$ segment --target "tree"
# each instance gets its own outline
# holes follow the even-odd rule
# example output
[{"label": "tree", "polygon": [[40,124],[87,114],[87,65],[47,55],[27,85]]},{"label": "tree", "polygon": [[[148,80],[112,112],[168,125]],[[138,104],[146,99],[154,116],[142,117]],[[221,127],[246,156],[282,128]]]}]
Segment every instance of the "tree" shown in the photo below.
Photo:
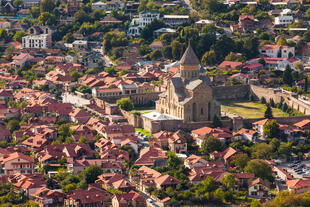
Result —
[{"label": "tree", "polygon": [[29,35],[25,32],[21,31],[17,31],[13,37],[14,42],[15,41],[22,42],[22,37]]},{"label": "tree", "polygon": [[272,120],[268,122],[264,125],[263,129],[264,131],[264,133],[265,135],[270,138],[276,137],[279,133],[279,126],[276,121],[277,120]]},{"label": "tree", "polygon": [[160,51],[156,49],[157,50],[152,51],[149,55],[152,61],[153,60],[157,60],[161,58],[162,56],[162,55]]},{"label": "tree", "polygon": [[79,138],[79,143],[83,143],[87,144],[88,141],[85,136],[83,136]]},{"label": "tree", "polygon": [[13,2],[13,6],[17,8],[18,8],[22,7],[23,3],[23,0],[14,0]]},{"label": "tree", "polygon": [[19,129],[20,128],[19,121],[15,119],[13,119],[9,121],[7,125],[7,130],[8,128],[11,132],[11,133]]},{"label": "tree", "polygon": [[74,42],[75,39],[72,33],[70,32],[68,33],[64,36],[63,35],[63,39],[66,43],[70,43]]},{"label": "tree", "polygon": [[244,62],[246,61],[245,57],[240,54],[231,52],[225,57],[226,62],[227,61],[231,61],[240,62]]},{"label": "tree", "polygon": [[70,77],[71,77],[73,82],[79,81],[78,80],[79,78],[83,76],[79,73],[80,72],[74,71],[72,73],[71,71]]},{"label": "tree", "polygon": [[172,53],[173,59],[178,60],[180,59],[182,54],[183,54],[184,50],[184,45],[178,41],[176,40],[174,40],[171,44],[172,49]]},{"label": "tree", "polygon": [[239,169],[243,171],[243,170],[246,166],[250,159],[249,158],[247,155],[248,154],[241,153],[243,154],[237,154],[232,157],[232,161],[231,163],[233,164]]},{"label": "tree", "polygon": [[212,126],[213,128],[220,127],[222,126],[222,122],[221,121],[216,114],[215,116],[214,114],[212,121]]},{"label": "tree", "polygon": [[200,151],[204,154],[206,154],[210,153],[214,151],[223,151],[224,147],[220,140],[219,139],[212,136],[209,136],[205,138],[204,139],[202,143]]},{"label": "tree", "polygon": [[207,51],[202,57],[202,58],[201,62],[205,65],[212,66],[216,64],[217,62],[217,58],[215,53],[214,50],[209,50],[211,51]]},{"label": "tree", "polygon": [[304,69],[304,65],[299,61],[298,61],[294,63],[294,68],[300,71],[303,71]]},{"label": "tree", "polygon": [[141,34],[141,38],[145,39],[146,40],[151,39],[153,36],[153,32],[158,29],[165,27],[165,25],[163,21],[156,19],[155,19],[150,23],[148,24],[142,29]]},{"label": "tree", "polygon": [[12,57],[15,50],[14,46],[9,46],[11,47],[6,48],[5,53],[5,57],[7,60],[11,60]]},{"label": "tree", "polygon": [[238,183],[238,181],[235,177],[235,176],[229,173],[227,174],[226,174],[224,178],[222,178],[221,182],[225,187],[227,190],[231,191],[235,188]]},{"label": "tree", "polygon": [[282,76],[284,84],[286,84],[290,86],[292,85],[293,81],[292,74],[292,70],[290,66],[288,65],[286,65],[285,71],[283,73],[283,78]]},{"label": "tree", "polygon": [[250,207],[260,207],[263,205],[261,205],[259,200],[253,199],[255,200],[252,200]]},{"label": "tree", "polygon": [[80,10],[75,13],[74,16],[75,21],[80,23],[81,25],[83,22],[87,22],[89,19],[89,17],[86,12],[80,9]]},{"label": "tree", "polygon": [[206,179],[202,181],[203,190],[204,194],[206,192],[212,192],[217,189],[217,184],[215,180],[214,179],[214,178],[207,176],[207,178]]},{"label": "tree", "polygon": [[92,89],[88,86],[84,85],[82,85],[78,87],[77,90],[78,91],[85,94],[86,93],[91,94],[92,93]]},{"label": "tree", "polygon": [[259,143],[261,144],[255,144],[253,148],[252,157],[262,159],[270,159],[272,155],[273,151],[273,147],[269,144],[263,143]]},{"label": "tree", "polygon": [[271,107],[275,107],[275,104],[273,98],[271,98],[270,101],[270,105]]},{"label": "tree", "polygon": [[116,69],[113,67],[107,67],[107,69],[106,67],[104,71],[110,74],[111,75],[113,75],[117,73]]},{"label": "tree", "polygon": [[103,172],[102,168],[100,166],[92,165],[91,166],[82,171],[80,176],[86,180],[87,184],[94,183],[98,176],[102,174]]},{"label": "tree", "polygon": [[264,116],[265,118],[272,119],[273,118],[272,109],[270,105],[271,104],[267,104],[267,107],[265,111]]},{"label": "tree", "polygon": [[177,169],[181,166],[179,165],[183,165],[183,162],[181,158],[180,160],[179,156],[178,158],[174,152],[168,152],[167,157],[168,155],[168,167],[171,169]]},{"label": "tree", "polygon": [[43,12],[38,18],[38,22],[41,24],[46,25],[50,25],[48,26],[54,25],[56,20],[56,16],[54,14],[47,12]]},{"label": "tree", "polygon": [[259,159],[255,159],[250,161],[249,161],[245,169],[245,171],[250,173],[254,173],[255,177],[257,177],[268,180],[269,180],[271,183],[274,179],[272,175],[272,170],[268,163],[265,161]]},{"label": "tree", "polygon": [[165,59],[167,59],[171,60],[173,58],[172,55],[172,47],[170,46],[165,46],[161,49],[162,55]]},{"label": "tree", "polygon": [[40,4],[40,11],[41,13],[46,12],[52,12],[54,9],[56,5],[55,6],[55,1],[53,0],[42,0]]},{"label": "tree", "polygon": [[126,111],[132,111],[134,109],[134,105],[130,99],[131,98],[124,98],[117,100],[117,102],[116,102],[119,108],[120,108]]},{"label": "tree", "polygon": [[260,103],[261,102],[262,104],[266,104],[266,100],[265,97],[261,97]]},{"label": "tree", "polygon": [[3,40],[7,40],[8,36],[8,34],[6,30],[4,29],[0,29],[0,39]]},{"label": "tree", "polygon": [[308,76],[305,76],[304,90],[306,93],[308,90]]},{"label": "tree", "polygon": [[287,112],[288,110],[288,106],[285,102],[282,106],[282,111]]},{"label": "tree", "polygon": [[287,42],[285,37],[281,36],[278,41],[277,44],[278,45],[287,45]]},{"label": "tree", "polygon": [[40,16],[40,8],[38,6],[34,6],[29,8],[31,17],[36,18]]}]

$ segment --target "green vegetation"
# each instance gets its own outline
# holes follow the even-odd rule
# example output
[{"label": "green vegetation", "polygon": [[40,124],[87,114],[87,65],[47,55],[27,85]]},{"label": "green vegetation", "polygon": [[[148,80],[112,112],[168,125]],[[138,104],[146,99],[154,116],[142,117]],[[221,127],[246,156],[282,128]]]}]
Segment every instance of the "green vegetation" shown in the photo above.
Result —
[{"label": "green vegetation", "polygon": [[[237,102],[225,101],[227,102],[222,102],[221,109],[223,112],[232,113],[240,116],[246,118],[262,118],[264,117],[267,106],[261,103],[257,102],[250,102],[246,101],[242,102]],[[273,116],[276,117],[282,117],[289,116],[289,114],[277,108],[272,108]]]},{"label": "green vegetation", "polygon": [[152,134],[148,131],[142,128],[135,128],[135,131],[138,131],[144,135],[147,135],[149,138],[151,135]]}]

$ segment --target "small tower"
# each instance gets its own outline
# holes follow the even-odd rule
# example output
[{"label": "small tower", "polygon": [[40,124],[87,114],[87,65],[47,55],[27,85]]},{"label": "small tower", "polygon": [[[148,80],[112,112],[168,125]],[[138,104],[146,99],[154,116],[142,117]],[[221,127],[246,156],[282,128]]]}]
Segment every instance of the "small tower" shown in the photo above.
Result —
[{"label": "small tower", "polygon": [[198,78],[200,74],[200,62],[192,48],[190,44],[191,43],[189,43],[187,48],[180,61],[180,71],[181,77],[183,80],[192,80],[190,79]]}]

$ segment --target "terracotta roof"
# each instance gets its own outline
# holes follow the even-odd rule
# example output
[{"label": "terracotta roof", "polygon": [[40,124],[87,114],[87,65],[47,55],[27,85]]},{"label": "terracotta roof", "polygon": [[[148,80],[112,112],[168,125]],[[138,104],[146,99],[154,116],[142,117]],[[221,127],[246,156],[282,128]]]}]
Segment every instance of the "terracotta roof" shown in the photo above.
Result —
[{"label": "terracotta roof", "polygon": [[253,125],[263,125],[263,126],[268,122],[272,120],[269,119],[264,119],[253,123]]},{"label": "terracotta roof", "polygon": [[[138,193],[134,191],[130,191],[129,193],[121,194],[116,194],[115,196],[118,202],[121,202],[125,201],[127,205],[129,203],[127,202],[132,202],[134,200],[138,201],[140,203],[145,203],[146,206],[146,203],[145,198]],[[143,206],[143,205],[144,204],[140,205]]]},{"label": "terracotta roof", "polygon": [[252,186],[256,184],[260,184],[266,186],[266,187],[270,188],[270,183],[265,181],[260,178],[258,178],[254,180],[250,183],[249,187],[250,186]]},{"label": "terracotta roof", "polygon": [[286,183],[288,187],[288,188],[297,190],[300,189],[305,188],[310,186],[310,181],[308,180],[298,179],[294,179],[296,180],[287,180]]},{"label": "terracotta roof", "polygon": [[87,190],[79,189],[75,189],[77,190],[73,190],[71,195],[67,196],[69,197],[69,199],[75,200],[80,202],[80,205],[88,205],[101,202],[106,202],[107,200],[103,192],[93,189],[89,191]]},{"label": "terracotta roof", "polygon": [[309,124],[310,122],[310,120],[308,119],[304,119],[306,120],[303,120],[299,122],[294,124],[296,126],[301,128]]},{"label": "terracotta roof", "polygon": [[162,186],[169,185],[174,185],[181,184],[181,182],[177,179],[169,175],[163,175],[155,179],[155,182],[160,185]]},{"label": "terracotta roof", "polygon": [[32,163],[34,163],[34,159],[32,157],[24,155],[24,154],[18,152],[14,152],[14,153],[9,154],[6,156],[1,157],[0,160],[3,163],[5,163],[12,160],[20,158],[18,159],[22,159]]},{"label": "terracotta roof", "polygon": [[241,129],[236,133],[241,134],[246,134],[253,135],[258,132],[256,132],[256,131],[248,129],[243,128]]}]

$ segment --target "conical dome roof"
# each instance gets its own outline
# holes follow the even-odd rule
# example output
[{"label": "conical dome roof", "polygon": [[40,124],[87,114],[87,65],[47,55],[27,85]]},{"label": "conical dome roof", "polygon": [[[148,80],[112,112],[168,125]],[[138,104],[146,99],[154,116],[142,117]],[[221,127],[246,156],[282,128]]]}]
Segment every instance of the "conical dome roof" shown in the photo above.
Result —
[{"label": "conical dome roof", "polygon": [[180,64],[187,65],[200,65],[200,62],[192,48],[190,44],[191,43],[189,43],[187,48],[180,61]]}]

